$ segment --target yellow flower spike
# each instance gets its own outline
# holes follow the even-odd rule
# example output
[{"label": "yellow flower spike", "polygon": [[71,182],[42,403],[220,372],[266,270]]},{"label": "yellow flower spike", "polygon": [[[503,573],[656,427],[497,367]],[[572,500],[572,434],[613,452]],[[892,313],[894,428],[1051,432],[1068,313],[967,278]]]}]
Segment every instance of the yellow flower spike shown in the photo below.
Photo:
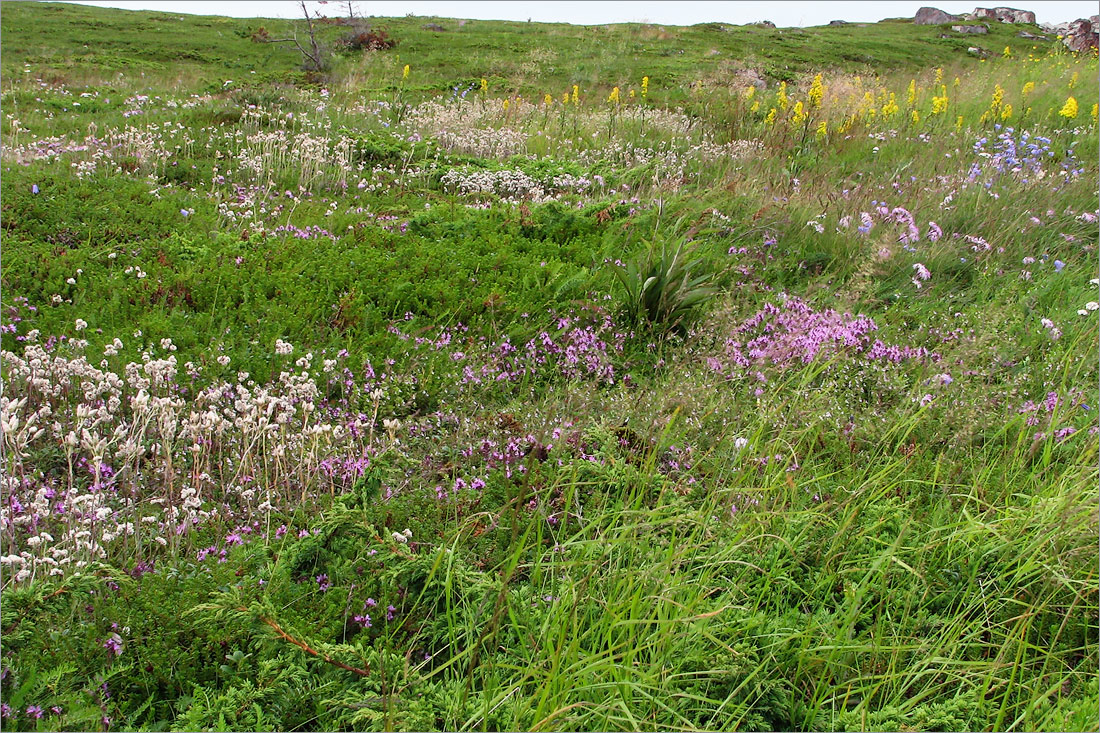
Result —
[{"label": "yellow flower spike", "polygon": [[920,121],[920,115],[918,110],[915,109],[911,111],[911,119],[914,124],[918,124]]},{"label": "yellow flower spike", "polygon": [[941,66],[935,70],[934,85],[940,85],[943,79],[943,70]]},{"label": "yellow flower spike", "polygon": [[760,106],[760,102],[759,100],[755,100],[751,106],[750,108],[750,112],[755,113],[759,110]]},{"label": "yellow flower spike", "polygon": [[547,93],[544,96],[544,104],[547,106],[551,106],[553,103],[553,98],[551,94]]},{"label": "yellow flower spike", "polygon": [[964,120],[963,116],[959,115],[956,121],[956,132],[960,132],[962,129]]},{"label": "yellow flower spike", "polygon": [[579,105],[579,85],[573,85],[571,98],[572,102],[575,106]]},{"label": "yellow flower spike", "polygon": [[608,98],[608,102],[611,103],[618,104],[620,100],[620,89],[616,85],[611,92]]},{"label": "yellow flower spike", "polygon": [[1024,86],[1021,93],[1023,97],[1031,93],[1035,88],[1035,83],[1029,80]]},{"label": "yellow flower spike", "polygon": [[562,101],[563,105],[567,105],[568,104],[570,100],[570,96],[569,92],[564,92],[563,94]]},{"label": "yellow flower spike", "polygon": [[641,84],[641,93],[644,100],[647,97],[649,84],[649,76],[643,76]]},{"label": "yellow flower spike", "polygon": [[896,102],[895,94],[890,93],[887,101],[882,107],[881,112],[884,117],[890,117],[898,112],[900,108]]},{"label": "yellow flower spike", "polygon": [[481,78],[481,84],[480,88],[482,93],[486,93],[488,90],[488,82],[486,78]]},{"label": "yellow flower spike", "polygon": [[947,111],[948,102],[948,98],[946,94],[946,89],[944,88],[942,96],[934,96],[932,99],[932,104],[931,115],[937,115]]},{"label": "yellow flower spike", "polygon": [[960,77],[956,76],[953,81],[953,85],[956,89],[960,87],[961,82]]},{"label": "yellow flower spike", "polygon": [[630,88],[629,93],[629,98],[634,99],[636,96],[635,90]]},{"label": "yellow flower spike", "polygon": [[410,67],[407,63],[403,69],[402,77],[403,79],[407,79],[409,75],[410,71]]},{"label": "yellow flower spike", "polygon": [[765,118],[764,123],[769,126],[773,124],[776,118],[777,112],[776,108],[771,108]]},{"label": "yellow flower spike", "polygon": [[1078,81],[1079,73],[1075,71],[1072,76],[1068,86],[1071,89],[1075,87]]},{"label": "yellow flower spike", "polygon": [[807,115],[802,101],[797,101],[792,110],[792,115],[790,120],[791,126],[799,124],[806,119]]},{"label": "yellow flower spike", "polygon": [[502,107],[505,112],[509,109],[510,103],[509,99],[504,99],[502,103]]},{"label": "yellow flower spike", "polygon": [[912,107],[916,99],[916,85],[915,79],[910,81],[907,92],[907,106]]},{"label": "yellow flower spike", "polygon": [[824,95],[824,88],[821,74],[819,72],[814,78],[808,93],[808,100],[812,108],[819,108],[822,103]]},{"label": "yellow flower spike", "polygon": [[827,135],[827,122],[823,119],[818,126],[815,132],[815,137],[818,139],[824,139]]},{"label": "yellow flower spike", "polygon": [[780,111],[785,111],[789,103],[788,97],[786,93],[787,86],[786,82],[781,82],[776,97],[778,107]]},{"label": "yellow flower spike", "polygon": [[1090,114],[1093,120],[1096,121],[1098,120],[1098,114],[1100,114],[1100,105],[1094,104],[1091,109]]},{"label": "yellow flower spike", "polygon": [[1011,50],[1009,46],[1006,46],[1003,51],[1003,57],[1006,58],[1011,58]]},{"label": "yellow flower spike", "polygon": [[1073,119],[1077,117],[1078,113],[1078,103],[1074,97],[1069,96],[1059,113],[1059,115],[1068,119]]},{"label": "yellow flower spike", "polygon": [[999,109],[1003,103],[1004,93],[1003,88],[998,84],[996,84],[991,100],[990,109]]},{"label": "yellow flower spike", "polygon": [[747,100],[751,100],[755,96],[756,90],[755,86],[749,85],[751,86],[746,87],[743,93],[744,98]]},{"label": "yellow flower spike", "polygon": [[1011,119],[1013,113],[1013,109],[1011,104],[1007,104],[1004,108],[1001,113],[1001,120],[1007,120]]}]

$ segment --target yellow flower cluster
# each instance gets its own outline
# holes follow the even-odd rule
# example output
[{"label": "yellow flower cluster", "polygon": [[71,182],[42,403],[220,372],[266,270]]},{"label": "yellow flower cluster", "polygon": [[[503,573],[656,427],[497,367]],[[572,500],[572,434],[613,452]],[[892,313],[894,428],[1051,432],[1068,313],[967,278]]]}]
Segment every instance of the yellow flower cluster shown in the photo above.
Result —
[{"label": "yellow flower cluster", "polygon": [[932,107],[931,111],[932,115],[937,115],[946,111],[948,106],[949,99],[947,93],[946,85],[941,85],[940,92],[940,96],[932,96]]},{"label": "yellow flower cluster", "polygon": [[808,100],[812,108],[819,108],[822,104],[824,96],[824,88],[821,74],[816,74],[808,92]]},{"label": "yellow flower cluster", "polygon": [[1078,113],[1078,104],[1076,100],[1073,96],[1069,96],[1059,113],[1059,115],[1067,119],[1073,119],[1077,117]]},{"label": "yellow flower cluster", "polygon": [[787,86],[786,82],[781,82],[776,96],[777,105],[780,111],[785,111],[789,103],[789,100],[786,92]]},{"label": "yellow flower cluster", "polygon": [[896,95],[890,92],[888,100],[883,106],[881,110],[883,116],[888,118],[897,113],[900,108],[896,101]]},{"label": "yellow flower cluster", "polygon": [[608,103],[618,104],[620,101],[620,91],[619,87],[615,86],[611,92],[608,98]]},{"label": "yellow flower cluster", "polygon": [[649,76],[643,76],[641,84],[641,93],[644,100],[647,97],[649,85]]},{"label": "yellow flower cluster", "polygon": [[807,115],[804,109],[803,101],[799,101],[794,104],[790,121],[792,125],[796,125],[805,120]]}]

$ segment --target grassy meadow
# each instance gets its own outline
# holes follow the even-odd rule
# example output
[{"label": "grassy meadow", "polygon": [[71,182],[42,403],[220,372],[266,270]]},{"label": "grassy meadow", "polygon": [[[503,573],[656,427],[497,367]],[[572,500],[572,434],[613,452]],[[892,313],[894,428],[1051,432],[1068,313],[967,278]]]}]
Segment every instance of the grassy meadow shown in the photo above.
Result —
[{"label": "grassy meadow", "polygon": [[324,68],[306,69],[295,46],[262,41],[306,34],[303,21],[249,20],[36,3],[2,4],[0,231],[2,482],[0,493],[0,723],[5,730],[1098,730],[1099,514],[1098,56],[1017,34],[1037,27],[997,25],[979,37],[899,20],[798,30],[720,24],[579,26],[424,18],[370,19],[396,46],[366,52],[341,48],[352,27],[333,18],[316,22]]}]

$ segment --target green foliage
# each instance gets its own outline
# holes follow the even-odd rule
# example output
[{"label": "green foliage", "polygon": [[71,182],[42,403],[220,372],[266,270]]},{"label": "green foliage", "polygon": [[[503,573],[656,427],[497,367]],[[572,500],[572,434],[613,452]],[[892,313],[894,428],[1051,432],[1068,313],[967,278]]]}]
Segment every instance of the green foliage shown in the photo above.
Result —
[{"label": "green foliage", "polygon": [[660,334],[684,331],[706,303],[716,295],[717,291],[713,284],[716,274],[706,270],[706,261],[699,255],[686,247],[686,241],[678,241],[673,248],[668,242],[662,242],[659,249],[653,245],[639,257],[614,271],[625,292],[621,306],[628,322],[649,328]]}]

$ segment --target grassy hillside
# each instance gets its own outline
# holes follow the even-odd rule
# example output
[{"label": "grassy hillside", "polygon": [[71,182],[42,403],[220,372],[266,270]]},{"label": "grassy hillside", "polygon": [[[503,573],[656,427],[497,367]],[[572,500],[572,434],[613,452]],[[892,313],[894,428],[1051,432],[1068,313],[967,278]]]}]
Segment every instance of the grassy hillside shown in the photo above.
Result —
[{"label": "grassy hillside", "polygon": [[[737,82],[739,70],[756,69],[773,81],[792,81],[811,70],[834,69],[862,74],[978,62],[967,57],[967,48],[976,45],[998,54],[1007,46],[1020,55],[1032,50],[1034,42],[1016,35],[1024,26],[992,25],[989,34],[980,37],[952,32],[948,26],[917,26],[906,20],[829,27],[773,29],[712,23],[686,27],[628,24],[594,26],[496,21],[465,21],[425,17],[367,18],[371,26],[384,29],[399,43],[391,51],[335,59],[337,71],[354,71],[378,82],[376,71],[410,63],[418,72],[409,89],[431,94],[487,77],[500,92],[541,96],[544,91],[568,90],[574,83],[594,91],[636,85],[643,73],[672,100],[693,82],[723,85]],[[0,70],[11,78],[28,62],[38,73],[109,79],[119,72],[170,82],[179,79],[200,88],[234,78],[236,82],[303,82],[300,55],[292,46],[252,42],[252,35],[263,26],[272,38],[288,37],[305,26],[300,20],[244,19],[105,9],[57,3],[13,3],[4,7],[0,20],[6,52]],[[318,25],[318,36],[331,46],[349,32],[334,5],[311,7],[335,15]],[[427,25],[441,26],[445,31],[428,30]]]},{"label": "grassy hillside", "polygon": [[[278,38],[292,23],[117,11],[44,3],[3,4],[0,325],[4,473],[0,490],[0,715],[11,730],[1098,730],[1097,459],[1100,454],[1097,57],[1021,38],[1002,25],[978,39],[902,22],[783,31],[753,27],[576,26],[410,18],[371,20],[400,42],[393,50],[336,56],[325,71],[303,72],[297,50],[250,40],[261,28]],[[320,35],[332,43],[348,28],[326,23]]]}]

